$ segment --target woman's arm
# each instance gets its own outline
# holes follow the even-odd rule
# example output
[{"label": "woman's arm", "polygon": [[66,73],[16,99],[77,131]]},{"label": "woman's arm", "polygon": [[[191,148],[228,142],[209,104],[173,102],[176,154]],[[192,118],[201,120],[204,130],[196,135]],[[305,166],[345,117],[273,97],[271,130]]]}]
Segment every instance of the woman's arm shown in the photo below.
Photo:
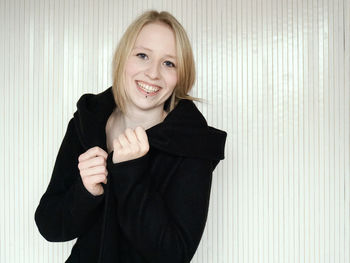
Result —
[{"label": "woman's arm", "polygon": [[84,150],[80,144],[77,136],[73,119],[70,119],[67,130],[57,156],[50,182],[46,191],[42,197],[35,213],[35,221],[42,236],[49,241],[57,242],[71,240],[79,236],[87,230],[95,221],[101,212],[99,210],[103,201],[104,195],[94,196],[87,191],[83,184],[79,173],[78,164],[78,157]]},{"label": "woman's arm", "polygon": [[185,158],[181,160],[177,172],[171,181],[163,198],[159,193],[149,192],[150,188],[144,174],[148,172],[148,164],[149,153],[142,157],[124,162],[114,164],[110,155],[107,160],[107,166],[110,173],[111,183],[118,206],[119,223],[125,235],[141,254],[150,262],[190,262],[198,246],[203,233],[207,217],[212,176],[211,161],[193,158]]}]

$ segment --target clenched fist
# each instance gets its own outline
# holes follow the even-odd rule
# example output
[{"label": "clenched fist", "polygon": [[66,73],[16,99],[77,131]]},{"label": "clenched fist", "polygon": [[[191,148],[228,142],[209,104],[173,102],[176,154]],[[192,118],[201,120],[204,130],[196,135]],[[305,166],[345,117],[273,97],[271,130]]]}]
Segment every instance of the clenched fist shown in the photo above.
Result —
[{"label": "clenched fist", "polygon": [[83,183],[85,187],[91,194],[95,196],[103,194],[104,190],[101,183],[107,184],[107,178],[108,172],[106,166],[106,161],[108,154],[101,148],[96,146],[96,147],[91,148],[84,153],[79,156],[78,160],[79,162],[78,167],[80,171],[80,175]]},{"label": "clenched fist", "polygon": [[134,130],[127,128],[118,138],[113,140],[113,146],[114,150],[113,157],[113,163],[118,163],[129,160],[136,159],[145,155],[149,150],[149,146],[147,134],[143,128],[139,126]]}]

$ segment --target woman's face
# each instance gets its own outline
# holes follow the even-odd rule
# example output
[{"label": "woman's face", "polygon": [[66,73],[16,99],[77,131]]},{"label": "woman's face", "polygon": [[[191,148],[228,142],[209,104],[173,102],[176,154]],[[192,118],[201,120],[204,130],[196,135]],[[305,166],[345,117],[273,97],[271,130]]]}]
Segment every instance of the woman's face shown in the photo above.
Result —
[{"label": "woman's face", "polygon": [[173,92],[177,82],[177,69],[175,36],[172,30],[166,24],[160,23],[151,23],[144,26],[138,35],[131,53],[126,62],[125,69],[125,75],[126,93],[128,94],[130,106],[145,110],[152,109],[158,107],[163,108],[165,102]]}]

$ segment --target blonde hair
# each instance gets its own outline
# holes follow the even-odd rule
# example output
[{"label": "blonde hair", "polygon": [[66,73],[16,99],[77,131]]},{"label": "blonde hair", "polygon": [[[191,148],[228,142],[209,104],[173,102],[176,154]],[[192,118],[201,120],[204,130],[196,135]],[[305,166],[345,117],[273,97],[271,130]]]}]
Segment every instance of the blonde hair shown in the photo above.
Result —
[{"label": "blonde hair", "polygon": [[190,42],[186,33],[183,27],[176,19],[176,18],[166,11],[158,12],[154,10],[150,10],[143,13],[135,20],[129,26],[122,37],[115,52],[113,62],[113,84],[112,88],[115,101],[121,111],[125,113],[127,97],[124,82],[125,84],[124,74],[126,62],[132,50],[137,37],[142,28],[146,25],[150,23],[162,22],[170,27],[174,33],[176,42],[177,62],[177,73],[178,80],[173,93],[165,102],[164,109],[168,112],[172,111],[175,107],[180,99],[184,99],[202,102],[202,99],[188,95],[194,85],[196,72],[193,54]]}]

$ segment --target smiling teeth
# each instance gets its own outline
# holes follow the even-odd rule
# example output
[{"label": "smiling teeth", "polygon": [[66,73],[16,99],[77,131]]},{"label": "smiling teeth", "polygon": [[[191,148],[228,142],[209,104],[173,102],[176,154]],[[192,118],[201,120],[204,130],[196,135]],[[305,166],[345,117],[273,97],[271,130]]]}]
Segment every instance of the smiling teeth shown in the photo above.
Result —
[{"label": "smiling teeth", "polygon": [[138,82],[136,83],[146,91],[149,92],[155,92],[159,90],[159,88],[157,88],[147,85],[143,83]]}]

